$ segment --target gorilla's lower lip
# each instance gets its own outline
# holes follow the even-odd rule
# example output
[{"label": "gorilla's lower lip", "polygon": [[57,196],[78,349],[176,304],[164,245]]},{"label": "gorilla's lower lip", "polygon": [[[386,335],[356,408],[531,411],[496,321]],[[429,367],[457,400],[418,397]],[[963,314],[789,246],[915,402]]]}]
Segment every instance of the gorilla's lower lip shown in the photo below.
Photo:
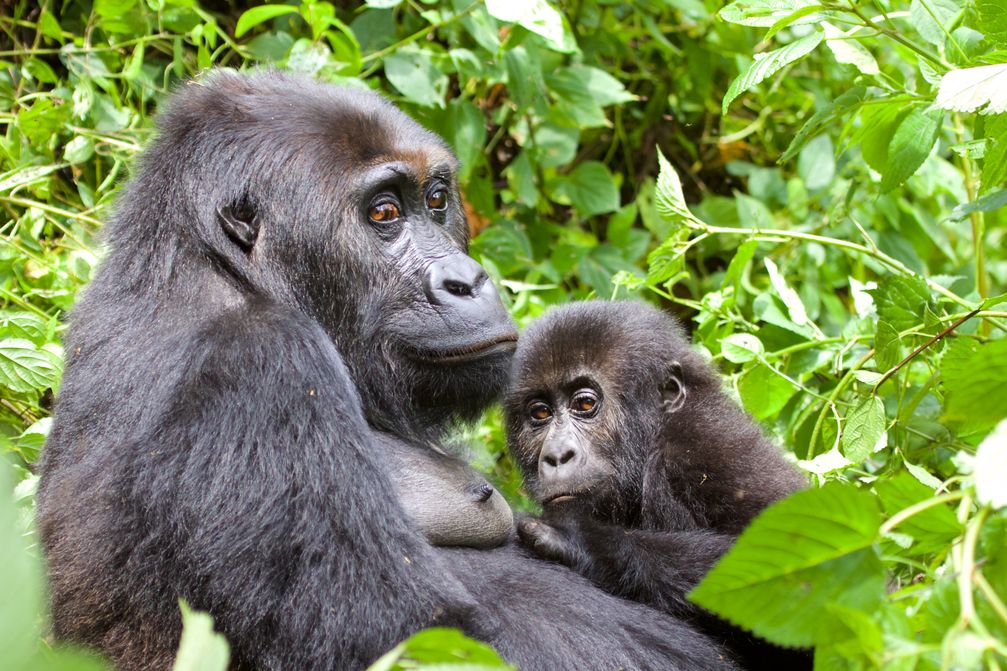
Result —
[{"label": "gorilla's lower lip", "polygon": [[494,354],[512,352],[516,348],[517,340],[517,334],[509,334],[500,337],[453,349],[438,351],[418,351],[414,353],[413,357],[423,362],[439,364],[467,362],[480,359]]},{"label": "gorilla's lower lip", "polygon": [[548,505],[561,502],[574,500],[577,496],[575,494],[565,493],[561,493],[548,497],[543,503],[543,505]]}]

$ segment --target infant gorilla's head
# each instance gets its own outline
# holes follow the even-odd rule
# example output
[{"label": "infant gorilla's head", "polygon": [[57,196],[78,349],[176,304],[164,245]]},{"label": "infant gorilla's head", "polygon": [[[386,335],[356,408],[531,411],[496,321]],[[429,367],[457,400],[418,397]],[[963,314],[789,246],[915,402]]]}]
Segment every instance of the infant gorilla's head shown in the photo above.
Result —
[{"label": "infant gorilla's head", "polygon": [[529,493],[542,505],[583,506],[597,517],[619,521],[639,509],[648,463],[668,433],[688,431],[696,401],[718,393],[719,381],[699,355],[692,350],[680,325],[672,318],[642,303],[583,302],[555,308],[532,325],[521,337],[513,365],[510,387],[505,400],[509,448],[521,467]]}]

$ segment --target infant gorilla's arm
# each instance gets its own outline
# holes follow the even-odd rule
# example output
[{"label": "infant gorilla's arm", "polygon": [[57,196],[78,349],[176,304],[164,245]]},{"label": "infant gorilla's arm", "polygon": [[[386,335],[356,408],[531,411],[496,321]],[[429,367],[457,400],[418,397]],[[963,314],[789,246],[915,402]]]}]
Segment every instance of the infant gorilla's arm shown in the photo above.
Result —
[{"label": "infant gorilla's arm", "polygon": [[730,547],[734,540],[733,536],[703,529],[656,531],[623,528],[596,521],[578,512],[564,513],[562,503],[548,508],[541,519],[525,518],[518,523],[518,533],[522,543],[540,556],[569,566],[611,593],[655,607],[678,617],[695,620],[712,619],[701,609],[687,600],[684,596],[695,587],[713,565]]},{"label": "infant gorilla's arm", "polygon": [[478,473],[458,458],[424,447],[407,445],[389,436],[386,441],[392,483],[400,503],[432,545],[439,546],[464,546],[476,548],[489,548],[501,545],[511,537],[513,526],[513,514],[506,500]]}]

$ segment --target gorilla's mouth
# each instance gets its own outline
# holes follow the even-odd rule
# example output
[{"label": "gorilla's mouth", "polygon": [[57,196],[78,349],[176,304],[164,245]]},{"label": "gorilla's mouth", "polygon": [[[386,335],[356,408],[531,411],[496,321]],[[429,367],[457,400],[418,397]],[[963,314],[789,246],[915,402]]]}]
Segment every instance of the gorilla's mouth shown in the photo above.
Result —
[{"label": "gorilla's mouth", "polygon": [[440,364],[459,363],[477,360],[496,354],[514,352],[517,342],[517,333],[507,335],[451,349],[437,350],[415,350],[412,357],[425,363]]},{"label": "gorilla's mouth", "polygon": [[575,500],[578,496],[574,493],[559,492],[561,493],[554,494],[546,498],[542,503],[542,505],[547,505]]}]

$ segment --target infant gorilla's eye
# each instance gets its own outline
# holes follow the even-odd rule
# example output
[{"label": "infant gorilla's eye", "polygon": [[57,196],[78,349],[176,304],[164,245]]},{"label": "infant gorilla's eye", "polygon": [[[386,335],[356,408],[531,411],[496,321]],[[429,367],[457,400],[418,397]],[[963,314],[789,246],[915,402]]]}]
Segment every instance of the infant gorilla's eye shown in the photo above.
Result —
[{"label": "infant gorilla's eye", "polygon": [[593,392],[584,390],[576,393],[572,399],[571,405],[571,409],[577,413],[586,416],[593,415],[597,408],[598,404],[598,398]]},{"label": "infant gorilla's eye", "polygon": [[392,202],[383,202],[371,206],[368,212],[368,216],[371,222],[378,224],[383,224],[392,223],[398,220],[401,215],[398,205]]},{"label": "infant gorilla's eye", "polygon": [[426,201],[429,209],[436,210],[443,210],[446,208],[447,200],[447,192],[442,189],[437,189],[429,194]]},{"label": "infant gorilla's eye", "polygon": [[534,401],[528,405],[528,414],[534,421],[541,422],[548,420],[552,417],[552,409],[546,404],[540,401]]}]

